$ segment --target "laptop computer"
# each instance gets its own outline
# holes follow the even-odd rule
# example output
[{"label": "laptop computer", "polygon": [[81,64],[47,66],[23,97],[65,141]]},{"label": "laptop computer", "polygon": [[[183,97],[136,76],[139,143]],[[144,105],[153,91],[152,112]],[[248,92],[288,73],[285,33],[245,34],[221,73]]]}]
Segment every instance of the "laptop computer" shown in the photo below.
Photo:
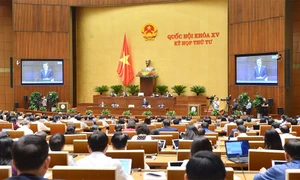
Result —
[{"label": "laptop computer", "polygon": [[132,164],[132,159],[116,159],[119,160],[121,162],[123,169],[125,173],[130,175],[131,174]]},{"label": "laptop computer", "polygon": [[179,139],[174,139],[172,140],[173,148],[176,150],[178,150],[179,146]]},{"label": "laptop computer", "polygon": [[253,130],[260,130],[260,125],[253,125]]},{"label": "laptop computer", "polygon": [[228,160],[232,161],[236,163],[248,163],[248,158],[249,142],[246,140],[237,140],[235,141],[225,141],[226,154],[228,159]]},{"label": "laptop computer", "polygon": [[9,128],[4,128],[3,127],[2,132],[6,132],[8,130],[13,130]]},{"label": "laptop computer", "polygon": [[181,166],[183,163],[183,161],[171,161],[169,162],[168,163],[168,167],[181,167]]},{"label": "laptop computer", "polygon": [[166,144],[166,140],[158,140],[158,145],[161,151],[162,150],[164,149]]}]

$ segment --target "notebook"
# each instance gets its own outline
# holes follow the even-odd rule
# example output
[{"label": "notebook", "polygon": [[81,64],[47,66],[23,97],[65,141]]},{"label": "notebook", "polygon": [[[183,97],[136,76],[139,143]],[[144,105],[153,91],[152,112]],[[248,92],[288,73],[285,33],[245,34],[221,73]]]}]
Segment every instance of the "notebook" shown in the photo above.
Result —
[{"label": "notebook", "polygon": [[158,140],[158,145],[161,150],[163,150],[164,149],[166,144],[166,140]]},{"label": "notebook", "polygon": [[172,141],[173,147],[176,151],[179,147],[179,139],[173,139]]},{"label": "notebook", "polygon": [[236,163],[248,163],[248,156],[249,144],[247,140],[237,140],[235,141],[225,141],[226,154],[228,159],[228,160],[232,161]]},{"label": "notebook", "polygon": [[132,159],[116,159],[119,160],[121,162],[123,169],[125,173],[130,175],[131,174],[132,164]]}]

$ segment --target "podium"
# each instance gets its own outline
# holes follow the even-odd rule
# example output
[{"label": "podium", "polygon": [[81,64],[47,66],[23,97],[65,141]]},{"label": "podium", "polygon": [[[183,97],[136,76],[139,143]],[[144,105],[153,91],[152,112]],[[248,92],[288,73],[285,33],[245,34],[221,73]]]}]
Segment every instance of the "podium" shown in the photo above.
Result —
[{"label": "podium", "polygon": [[144,92],[144,95],[147,96],[151,96],[156,89],[156,78],[154,77],[140,77],[140,92]]},{"label": "podium", "polygon": [[69,103],[67,102],[60,102],[58,103],[58,107],[61,111],[62,112],[66,112],[64,113],[68,112],[68,107]]}]

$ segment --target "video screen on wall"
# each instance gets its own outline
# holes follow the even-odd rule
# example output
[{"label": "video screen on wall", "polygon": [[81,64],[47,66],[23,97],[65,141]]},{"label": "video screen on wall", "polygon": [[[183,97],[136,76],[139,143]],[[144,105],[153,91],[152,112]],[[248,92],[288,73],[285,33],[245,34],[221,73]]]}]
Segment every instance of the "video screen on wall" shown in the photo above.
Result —
[{"label": "video screen on wall", "polygon": [[239,85],[277,85],[278,83],[278,70],[277,53],[267,53],[269,54],[265,54],[243,55],[237,55],[235,56],[236,64],[236,84]]},{"label": "video screen on wall", "polygon": [[61,85],[65,82],[63,80],[64,75],[63,70],[63,61],[62,59],[56,60],[48,60],[50,59],[44,60],[26,59],[22,59],[21,62],[21,84],[24,85]]}]

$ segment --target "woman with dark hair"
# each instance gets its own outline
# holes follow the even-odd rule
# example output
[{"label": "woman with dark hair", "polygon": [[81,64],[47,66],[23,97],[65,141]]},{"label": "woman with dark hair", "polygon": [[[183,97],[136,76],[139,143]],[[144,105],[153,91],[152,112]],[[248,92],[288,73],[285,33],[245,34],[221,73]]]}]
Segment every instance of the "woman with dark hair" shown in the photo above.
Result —
[{"label": "woman with dark hair", "polygon": [[[200,151],[211,151],[211,153],[213,149],[211,143],[207,137],[203,136],[198,136],[200,137],[195,138],[192,143],[190,150],[190,156],[193,157],[194,155],[195,154]],[[186,167],[187,164],[189,160],[184,160],[181,166],[182,167]]]},{"label": "woman with dark hair", "polygon": [[131,140],[152,140],[152,137],[150,135],[150,130],[148,126],[146,124],[142,123],[143,124],[139,124],[136,128],[136,131],[137,135],[134,135]]},{"label": "woman with dark hair", "polygon": [[274,129],[270,129],[266,130],[264,137],[264,149],[281,150],[283,150],[283,148],[280,136],[278,132]]},{"label": "woman with dark hair", "polygon": [[127,128],[123,130],[126,131],[135,131],[135,127],[136,125],[135,121],[131,120],[129,120],[127,126]]},{"label": "woman with dark hair", "polygon": [[186,128],[186,132],[181,134],[182,139],[187,140],[192,140],[200,135],[199,134],[197,127],[196,129],[196,126],[192,125],[188,125]]},{"label": "woman with dark hair", "polygon": [[[9,135],[4,132],[0,132],[0,166],[3,165],[11,165],[12,156],[11,153],[12,148],[13,144],[13,140],[9,137]],[[12,168],[12,175],[15,176],[17,175],[17,172]]]},{"label": "woman with dark hair", "polygon": [[185,180],[206,179],[220,180],[224,180],[226,176],[226,172],[224,164],[221,159],[221,158],[216,155],[210,151],[199,151],[192,157],[191,158],[186,166],[186,169]]},{"label": "woman with dark hair", "polygon": [[150,125],[151,125],[151,118],[148,116],[147,116],[144,121],[145,124]]},{"label": "woman with dark hair", "polygon": [[67,127],[66,133],[64,134],[76,134],[76,128],[74,124],[69,124]]}]

